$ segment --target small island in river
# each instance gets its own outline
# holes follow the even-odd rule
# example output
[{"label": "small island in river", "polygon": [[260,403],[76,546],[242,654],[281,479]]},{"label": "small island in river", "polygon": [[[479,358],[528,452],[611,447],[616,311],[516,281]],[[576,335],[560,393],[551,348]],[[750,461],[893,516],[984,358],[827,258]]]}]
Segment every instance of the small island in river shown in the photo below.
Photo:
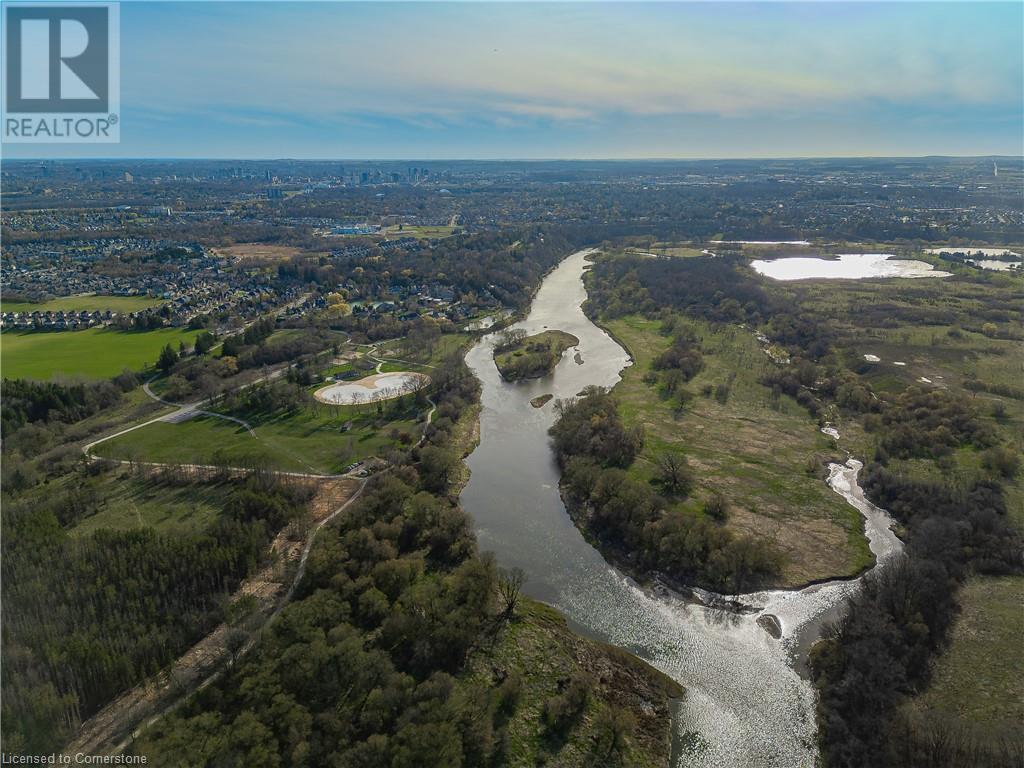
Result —
[{"label": "small island in river", "polygon": [[578,344],[579,340],[576,336],[559,330],[548,330],[541,333],[529,336],[521,329],[505,332],[494,349],[494,358],[496,366],[504,379],[511,382],[526,379],[539,378],[551,372],[557,364],[565,350]]}]

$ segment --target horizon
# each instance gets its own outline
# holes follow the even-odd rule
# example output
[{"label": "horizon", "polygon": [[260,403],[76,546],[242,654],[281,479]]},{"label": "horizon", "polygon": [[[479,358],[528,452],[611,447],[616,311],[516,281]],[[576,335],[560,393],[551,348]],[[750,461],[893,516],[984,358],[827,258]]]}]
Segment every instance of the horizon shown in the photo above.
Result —
[{"label": "horizon", "polygon": [[136,162],[368,162],[469,162],[492,163],[600,162],[604,163],[711,162],[781,161],[854,160],[978,160],[1003,159],[1024,161],[1024,152],[1020,154],[976,154],[878,155],[738,156],[676,157],[467,157],[428,157],[416,156],[370,157],[343,156],[323,157],[280,156],[276,157],[238,156],[94,156],[30,157],[6,158],[12,162],[109,162],[113,161]]}]

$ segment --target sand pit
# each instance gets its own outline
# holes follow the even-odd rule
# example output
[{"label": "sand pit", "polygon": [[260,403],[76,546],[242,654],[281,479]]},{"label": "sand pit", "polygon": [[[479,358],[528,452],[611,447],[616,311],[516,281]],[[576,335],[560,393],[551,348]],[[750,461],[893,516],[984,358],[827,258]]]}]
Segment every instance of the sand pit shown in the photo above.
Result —
[{"label": "sand pit", "polygon": [[314,395],[319,401],[335,405],[349,405],[387,400],[417,391],[429,383],[429,376],[414,372],[403,371],[375,374],[371,375],[355,381],[334,383],[317,390]]}]

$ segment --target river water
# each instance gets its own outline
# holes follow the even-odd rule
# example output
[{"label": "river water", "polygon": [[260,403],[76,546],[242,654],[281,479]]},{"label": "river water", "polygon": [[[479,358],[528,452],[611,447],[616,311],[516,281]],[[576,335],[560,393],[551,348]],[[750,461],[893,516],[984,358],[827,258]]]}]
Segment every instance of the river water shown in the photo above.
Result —
[{"label": "river water", "polygon": [[[817,752],[813,688],[798,672],[801,655],[826,619],[832,618],[857,582],[839,581],[798,591],[768,591],[740,596],[750,611],[741,613],[707,607],[643,589],[607,563],[582,536],[566,512],[558,491],[558,472],[546,433],[554,418],[553,401],[537,410],[529,400],[547,392],[560,399],[574,396],[589,384],[612,387],[631,360],[623,349],[584,315],[580,306],[587,296],[581,280],[588,251],[570,255],[547,276],[535,297],[528,317],[516,325],[531,334],[555,328],[579,337],[579,346],[568,351],[550,377],[514,384],[503,382],[491,358],[496,335],[485,336],[465,358],[482,383],[481,441],[466,461],[472,473],[461,502],[476,522],[481,549],[494,551],[502,567],[518,566],[527,573],[525,592],[560,609],[578,631],[631,651],[685,686],[688,692],[674,713],[676,765],[683,766],[776,766],[786,768],[815,765]],[[852,460],[847,466],[831,465],[830,485],[865,515],[866,531],[880,564],[900,550],[887,514],[865,501],[855,480],[860,464]],[[777,640],[757,623],[767,613],[777,618],[783,632]]]}]

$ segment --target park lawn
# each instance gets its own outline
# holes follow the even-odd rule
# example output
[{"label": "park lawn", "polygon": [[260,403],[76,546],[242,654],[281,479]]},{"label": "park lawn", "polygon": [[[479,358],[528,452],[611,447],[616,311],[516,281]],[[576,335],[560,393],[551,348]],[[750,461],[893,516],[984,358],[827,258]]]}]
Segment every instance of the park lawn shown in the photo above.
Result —
[{"label": "park lawn", "polygon": [[118,471],[98,479],[98,489],[103,496],[103,508],[96,514],[82,520],[70,530],[71,535],[78,536],[90,534],[101,529],[127,530],[143,527],[152,528],[162,533],[186,533],[204,530],[217,519],[229,498],[231,486],[225,483],[197,483],[185,485],[170,485],[132,476],[125,472]]},{"label": "park lawn", "polygon": [[[683,450],[697,476],[697,488],[679,508],[697,515],[713,492],[721,492],[731,505],[728,527],[738,533],[772,540],[786,556],[779,585],[795,586],[819,579],[856,574],[873,563],[860,514],[821,480],[826,460],[839,457],[829,438],[819,432],[817,423],[793,399],[783,396],[773,405],[770,391],[758,381],[763,371],[773,365],[750,330],[732,326],[713,328],[707,323],[690,321],[702,340],[705,369],[685,386],[695,394],[688,407],[676,416],[671,403],[662,399],[656,389],[642,381],[652,359],[669,345],[670,339],[659,334],[659,322],[632,315],[605,324],[632,355],[636,363],[623,371],[623,379],[613,390],[627,424],[642,424],[645,430],[645,448],[629,470],[638,479],[654,480],[656,455],[667,449]],[[700,394],[703,386],[727,383],[733,374],[730,396],[726,404]]]},{"label": "park lawn", "polygon": [[[106,458],[161,463],[209,464],[264,467],[284,471],[317,474],[336,474],[355,461],[385,454],[398,444],[391,434],[393,429],[417,439],[421,430],[413,415],[407,412],[378,420],[373,413],[356,413],[352,409],[321,405],[314,409],[305,409],[293,414],[265,417],[236,413],[252,423],[256,437],[236,423],[210,416],[201,416],[177,423],[158,422],[128,433],[96,447],[96,454]],[[344,432],[342,427],[350,421],[352,426]]]},{"label": "park lawn", "polygon": [[426,346],[418,345],[410,339],[396,339],[382,343],[378,348],[375,356],[384,359],[393,358],[428,366],[438,366],[451,355],[465,352],[476,338],[473,334],[462,332],[443,334],[434,339]]},{"label": "park lawn", "polygon": [[4,312],[89,311],[110,311],[118,313],[129,313],[165,304],[166,299],[143,296],[113,296],[90,294],[83,294],[74,296],[60,297],[40,303],[30,302],[0,301],[0,311]]},{"label": "park lawn", "polygon": [[126,370],[140,371],[155,364],[161,349],[168,344],[175,348],[182,342],[189,346],[199,332],[182,328],[164,328],[148,331],[121,331],[104,328],[91,328],[79,331],[39,332],[17,332],[7,331],[0,335],[0,361],[3,377],[48,380],[57,377],[96,379],[111,378]]},{"label": "park lawn", "polygon": [[[611,764],[593,750],[597,739],[596,717],[600,711],[612,705],[630,711],[636,722],[625,759],[620,764],[642,768],[668,765],[671,723],[667,708],[668,699],[681,697],[684,691],[678,684],[624,651],[582,637],[568,630],[565,619],[552,607],[524,598],[519,603],[515,619],[502,628],[493,644],[471,656],[465,672],[459,676],[460,693],[494,689],[505,675],[518,673],[521,685],[517,703],[507,722],[508,736],[507,764],[511,766],[557,765],[563,768],[582,768]],[[545,732],[542,717],[544,702],[558,694],[572,675],[584,673],[592,679],[591,694],[582,715],[563,744]]]},{"label": "park lawn", "polygon": [[950,646],[933,662],[933,678],[927,690],[909,705],[921,714],[949,717],[968,723],[984,735],[1018,731],[1024,719],[1024,656],[1021,652],[1021,639],[1024,634],[1024,576],[985,577],[975,576],[963,586],[957,596],[961,611],[952,629]]}]

